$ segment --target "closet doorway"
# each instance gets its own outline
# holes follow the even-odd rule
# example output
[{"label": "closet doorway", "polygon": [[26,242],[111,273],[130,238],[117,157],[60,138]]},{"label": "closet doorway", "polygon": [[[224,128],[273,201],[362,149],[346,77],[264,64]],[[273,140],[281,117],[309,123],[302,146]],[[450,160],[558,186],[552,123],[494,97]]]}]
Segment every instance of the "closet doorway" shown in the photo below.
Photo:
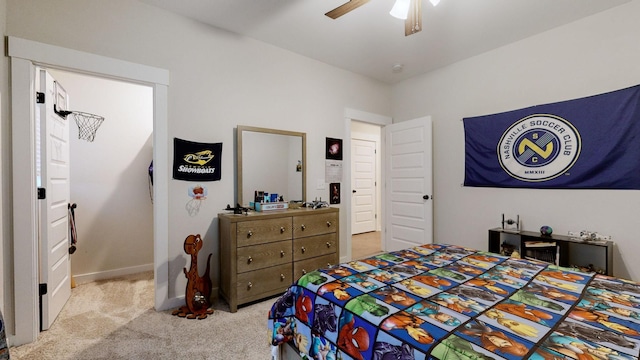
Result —
[{"label": "closet doorway", "polygon": [[352,258],[357,259],[377,254],[382,251],[381,234],[381,170],[381,126],[358,121],[351,121],[351,158],[350,162],[351,176],[351,230],[352,240],[351,244]]},{"label": "closet doorway", "polygon": [[72,277],[78,284],[146,271],[153,271],[153,207],[148,169],[153,157],[153,90],[148,86],[54,69],[47,70],[67,91],[71,110],[100,115],[105,119],[97,130],[93,141],[79,139],[79,130],[71,116],[69,116],[70,182],[70,202],[77,205],[75,210],[77,239],[76,252],[70,256]]},{"label": "closet doorway", "polygon": [[[20,246],[14,246],[13,282],[21,286],[15,286],[13,307],[14,321],[14,336],[9,339],[15,346],[35,341],[38,336],[38,264],[36,213],[36,196],[34,140],[33,132],[34,126],[33,104],[35,104],[35,91],[33,85],[34,68],[35,64],[51,69],[59,69],[147,85],[153,88],[153,149],[154,167],[157,173],[168,173],[168,116],[167,107],[169,71],[162,69],[13,37],[8,37],[8,54],[11,58],[12,126],[12,162],[23,166],[13,167],[13,239],[21,239]],[[162,310],[177,306],[181,299],[170,299],[168,292],[168,274],[161,265],[168,260],[168,178],[161,176],[154,180],[154,194],[153,211],[154,264],[161,264],[154,267],[155,309]]]}]

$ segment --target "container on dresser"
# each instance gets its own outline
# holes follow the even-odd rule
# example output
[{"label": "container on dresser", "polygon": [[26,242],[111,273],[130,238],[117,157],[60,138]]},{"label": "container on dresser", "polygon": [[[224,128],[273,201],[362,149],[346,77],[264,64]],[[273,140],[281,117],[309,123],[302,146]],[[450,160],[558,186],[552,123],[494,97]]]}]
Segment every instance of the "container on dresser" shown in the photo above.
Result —
[{"label": "container on dresser", "polygon": [[220,294],[229,304],[231,312],[237,312],[237,306],[283,293],[292,283],[305,273],[319,268],[337,264],[339,260],[339,208],[323,208],[317,209],[301,208],[266,212],[250,212],[246,214],[219,214],[220,270]]}]

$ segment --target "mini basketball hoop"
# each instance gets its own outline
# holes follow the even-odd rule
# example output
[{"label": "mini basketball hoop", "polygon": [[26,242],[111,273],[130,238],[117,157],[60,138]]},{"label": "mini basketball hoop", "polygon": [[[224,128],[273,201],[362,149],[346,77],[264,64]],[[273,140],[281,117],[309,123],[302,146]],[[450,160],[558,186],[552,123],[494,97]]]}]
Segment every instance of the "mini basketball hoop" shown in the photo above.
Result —
[{"label": "mini basketball hoop", "polygon": [[100,126],[104,120],[104,117],[88,113],[74,111],[70,113],[72,114],[78,127],[78,138],[85,140],[89,142],[93,142],[97,130]]},{"label": "mini basketball hoop", "polygon": [[200,185],[196,185],[193,187],[189,187],[188,194],[192,199],[188,201],[185,207],[190,216],[195,216],[199,213],[200,207],[202,203],[206,198],[208,192],[207,188]]}]

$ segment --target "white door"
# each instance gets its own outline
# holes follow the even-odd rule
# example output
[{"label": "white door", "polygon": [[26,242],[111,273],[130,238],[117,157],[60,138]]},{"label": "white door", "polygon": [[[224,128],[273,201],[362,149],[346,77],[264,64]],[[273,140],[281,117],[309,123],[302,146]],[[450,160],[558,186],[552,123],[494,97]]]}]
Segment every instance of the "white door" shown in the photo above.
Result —
[{"label": "white door", "polygon": [[376,230],[376,145],[375,141],[352,139],[351,143],[352,199],[352,234],[357,234]]},{"label": "white door", "polygon": [[46,292],[41,290],[41,331],[49,328],[69,298],[71,293],[70,278],[68,209],[70,195],[69,172],[69,121],[73,121],[69,115],[66,119],[54,112],[54,103],[58,110],[68,110],[67,94],[46,70],[37,69],[36,87],[44,96],[44,103],[36,104],[36,126],[40,128],[36,133],[36,167],[37,186],[45,189],[45,198],[39,201],[39,266],[39,273],[41,288],[46,284]]},{"label": "white door", "polygon": [[393,251],[433,242],[432,178],[432,129],[430,117],[424,117],[385,126],[385,233],[383,237],[384,251]]}]

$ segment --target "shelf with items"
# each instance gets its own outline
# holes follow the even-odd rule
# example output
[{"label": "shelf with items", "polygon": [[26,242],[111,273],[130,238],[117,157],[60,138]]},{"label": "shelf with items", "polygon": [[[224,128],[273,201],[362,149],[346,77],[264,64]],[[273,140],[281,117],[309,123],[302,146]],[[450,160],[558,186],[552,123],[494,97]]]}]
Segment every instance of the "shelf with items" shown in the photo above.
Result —
[{"label": "shelf with items", "polygon": [[[594,271],[608,275],[613,276],[613,242],[603,240],[585,241],[562,235],[543,235],[539,232],[523,231],[513,232],[498,228],[488,230],[488,251],[513,256],[515,251],[521,257],[528,257],[566,267],[573,267],[581,270]],[[555,252],[555,257],[551,256]]]},{"label": "shelf with items", "polygon": [[549,263],[556,265],[559,265],[559,248],[558,244],[554,241],[525,241],[524,244],[523,257],[527,259],[537,260]]}]

